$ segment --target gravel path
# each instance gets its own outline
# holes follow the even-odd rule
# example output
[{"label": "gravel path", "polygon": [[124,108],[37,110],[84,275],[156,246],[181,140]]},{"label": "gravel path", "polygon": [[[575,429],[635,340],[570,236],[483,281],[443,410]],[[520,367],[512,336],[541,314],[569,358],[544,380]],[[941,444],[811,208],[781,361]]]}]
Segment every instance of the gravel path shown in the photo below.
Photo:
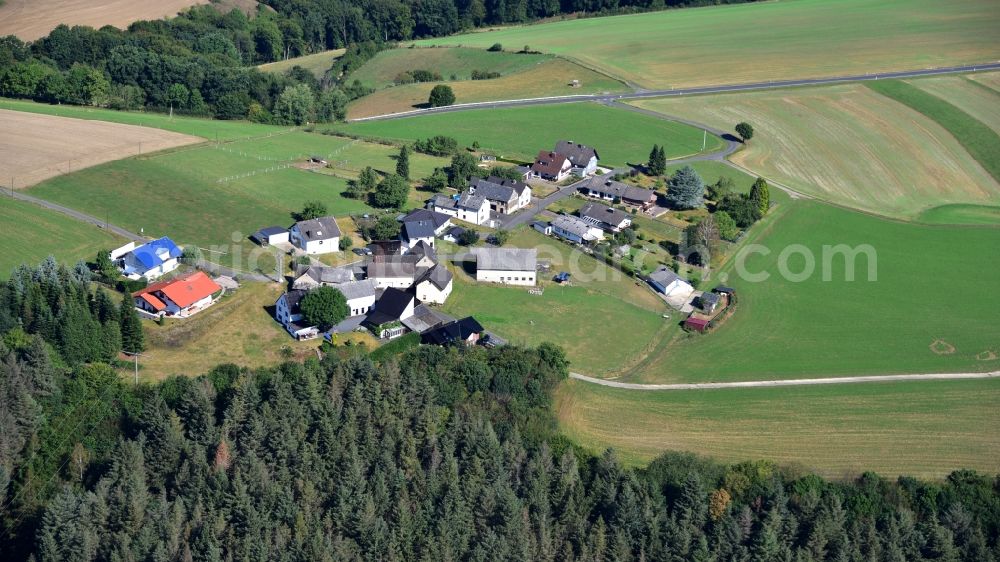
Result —
[{"label": "gravel path", "polygon": [[749,381],[706,383],[650,384],[628,383],[591,377],[577,373],[570,373],[570,378],[604,386],[622,389],[651,391],[662,390],[668,391],[687,390],[797,386],[839,384],[908,381],[981,379],[1000,377],[1000,371],[972,373],[913,374],[824,378],[806,379],[791,379],[764,381]]}]

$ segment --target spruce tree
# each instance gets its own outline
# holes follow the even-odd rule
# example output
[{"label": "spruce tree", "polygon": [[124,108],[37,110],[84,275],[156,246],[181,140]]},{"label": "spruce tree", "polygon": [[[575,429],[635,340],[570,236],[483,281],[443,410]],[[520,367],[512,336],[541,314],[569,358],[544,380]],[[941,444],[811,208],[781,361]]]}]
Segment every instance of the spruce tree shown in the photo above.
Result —
[{"label": "spruce tree", "polygon": [[133,353],[142,352],[145,348],[144,335],[141,321],[135,309],[132,296],[126,292],[119,309],[119,313],[121,328],[121,339],[122,349],[126,352]]},{"label": "spruce tree", "polygon": [[762,178],[758,178],[752,186],[749,194],[749,198],[759,210],[761,215],[765,215],[769,208],[769,187],[766,181]]},{"label": "spruce tree", "polygon": [[685,166],[673,174],[668,183],[666,200],[673,208],[682,210],[700,208],[703,203],[705,188],[704,182],[698,173],[690,166]]},{"label": "spruce tree", "polygon": [[410,180],[410,165],[409,161],[410,153],[410,149],[408,145],[403,145],[398,156],[396,166],[396,174],[407,180]]}]

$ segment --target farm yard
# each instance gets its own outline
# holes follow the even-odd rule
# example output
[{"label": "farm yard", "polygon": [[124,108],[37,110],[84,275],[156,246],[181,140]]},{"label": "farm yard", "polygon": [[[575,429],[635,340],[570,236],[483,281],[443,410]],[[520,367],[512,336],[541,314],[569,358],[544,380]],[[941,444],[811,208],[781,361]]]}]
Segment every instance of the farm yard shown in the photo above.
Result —
[{"label": "farm yard", "polygon": [[902,382],[765,388],[682,391],[633,391],[608,388],[570,379],[557,392],[556,407],[562,431],[572,440],[597,453],[612,446],[623,461],[640,466],[666,450],[694,451],[725,462],[767,459],[837,479],[853,478],[863,471],[874,471],[886,477],[905,475],[937,479],[956,469],[969,468],[993,474],[1000,451],[1000,415],[995,405],[1000,396],[1000,379]]},{"label": "farm yard", "polygon": [[742,166],[796,190],[841,205],[896,218],[913,218],[928,208],[950,204],[990,204],[1000,201],[1000,186],[948,131],[927,117],[858,83],[833,86],[639,101],[634,105],[669,115],[682,115],[721,129],[730,129],[738,121],[750,121],[757,130],[753,139],[730,159]]},{"label": "farm yard", "polygon": [[561,21],[416,41],[416,45],[460,45],[485,48],[497,42],[513,48],[528,44],[532,49],[563,56],[646,88],[670,88],[845,75],[977,63],[1000,59],[1000,45],[993,39],[1000,24],[1000,13],[991,0],[965,0],[943,3],[932,0],[798,0],[663,11],[654,13]]},{"label": "farm yard", "polygon": [[112,0],[96,4],[82,0],[4,0],[0,5],[0,36],[15,35],[25,41],[34,40],[46,35],[59,24],[64,23],[68,25],[86,25],[98,29],[106,25],[122,28],[135,21],[170,17],[191,6],[208,2],[205,0],[158,0],[154,1]]},{"label": "farm yard", "polygon": [[[359,122],[333,126],[333,130],[358,135],[401,141],[411,141],[438,135],[455,137],[461,146],[469,146],[477,140],[484,151],[493,151],[504,157],[531,161],[541,149],[550,150],[559,139],[566,139],[599,148],[601,165],[615,166],[646,161],[652,144],[665,144],[668,159],[702,153],[703,131],[690,126],[620,109],[611,108],[593,103],[572,103],[560,105],[465,111],[460,114],[434,114],[383,121]],[[705,152],[717,151],[723,147],[722,140],[709,134]]]},{"label": "farm yard", "polygon": [[4,156],[0,161],[0,177],[9,190],[12,177],[17,190],[58,175],[145,152],[151,152],[201,142],[201,138],[145,127],[20,112],[0,109],[0,151]]}]

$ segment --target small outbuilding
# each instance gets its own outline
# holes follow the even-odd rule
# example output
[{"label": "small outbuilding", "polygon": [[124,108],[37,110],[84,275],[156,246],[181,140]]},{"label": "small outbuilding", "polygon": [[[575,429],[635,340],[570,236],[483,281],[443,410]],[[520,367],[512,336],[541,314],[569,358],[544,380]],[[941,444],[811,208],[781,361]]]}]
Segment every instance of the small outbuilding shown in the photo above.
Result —
[{"label": "small outbuilding", "polygon": [[262,228],[250,236],[251,240],[261,246],[265,246],[289,242],[289,229],[278,226],[271,226]]},{"label": "small outbuilding", "polygon": [[702,333],[707,331],[710,323],[709,319],[691,315],[685,320],[685,328]]}]

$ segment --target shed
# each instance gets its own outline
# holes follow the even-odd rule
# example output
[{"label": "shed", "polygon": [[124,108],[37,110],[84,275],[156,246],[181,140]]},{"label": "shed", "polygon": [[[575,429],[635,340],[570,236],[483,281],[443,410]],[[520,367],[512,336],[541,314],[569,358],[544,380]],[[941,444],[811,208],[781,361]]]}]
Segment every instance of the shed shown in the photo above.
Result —
[{"label": "shed", "polygon": [[685,322],[685,328],[703,333],[709,328],[710,320],[703,318],[697,317],[692,315],[687,318]]}]

